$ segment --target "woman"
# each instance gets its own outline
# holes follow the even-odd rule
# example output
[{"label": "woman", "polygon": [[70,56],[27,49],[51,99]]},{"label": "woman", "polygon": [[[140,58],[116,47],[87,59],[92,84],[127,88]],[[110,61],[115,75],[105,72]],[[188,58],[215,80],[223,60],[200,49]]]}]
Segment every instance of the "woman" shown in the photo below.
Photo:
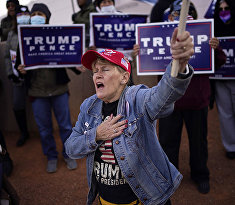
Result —
[{"label": "woman", "polygon": [[173,102],[183,95],[192,76],[192,68],[187,68],[187,74],[183,73],[187,64],[188,60],[193,53],[193,47],[192,40],[189,33],[185,32],[177,38],[176,44],[177,29],[175,29],[172,38],[171,48],[172,52],[172,58],[180,60],[180,72],[176,79],[170,76],[171,64],[167,67],[166,72],[158,86],[151,88],[141,85],[128,87],[127,85],[131,71],[130,63],[126,59],[122,53],[109,49],[98,52],[91,50],[86,52],[82,58],[82,64],[93,72],[93,80],[96,90],[96,94],[85,100],[81,106],[78,120],[74,128],[72,133],[65,143],[66,151],[69,157],[75,159],[87,157],[87,171],[89,191],[87,204],[92,204],[98,192],[100,204],[164,204],[173,193],[180,183],[182,176],[177,170],[168,160],[165,154],[159,144],[156,134],[156,119],[171,113],[173,109]]},{"label": "woman", "polygon": [[[220,123],[221,135],[223,144],[226,151],[226,157],[229,159],[235,159],[235,100],[235,79],[224,79],[222,80],[215,80],[215,98],[218,110]],[[215,26],[215,37],[235,36],[235,2],[231,0],[218,0],[215,6],[214,18]]]}]

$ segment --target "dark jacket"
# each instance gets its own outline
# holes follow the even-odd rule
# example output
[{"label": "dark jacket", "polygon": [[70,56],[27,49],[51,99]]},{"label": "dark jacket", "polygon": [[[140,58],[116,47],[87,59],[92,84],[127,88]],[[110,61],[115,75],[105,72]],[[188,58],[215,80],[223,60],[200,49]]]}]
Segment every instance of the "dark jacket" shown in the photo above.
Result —
[{"label": "dark jacket", "polygon": [[209,75],[203,74],[197,74],[193,76],[191,81],[186,91],[184,96],[177,101],[176,101],[175,105],[175,109],[178,110],[191,109],[196,110],[201,109],[208,106],[209,105],[210,97],[210,86]]},{"label": "dark jacket", "polygon": [[80,8],[82,9],[78,12],[73,14],[72,16],[72,20],[74,24],[85,24],[86,46],[87,47],[89,46],[90,36],[90,19],[89,17],[91,12],[96,12],[96,10],[94,4],[91,2],[87,1],[87,4],[86,4]]},{"label": "dark jacket", "polygon": [[13,20],[13,18],[12,17],[8,15],[8,16],[2,19],[1,22],[1,29],[0,33],[1,37],[1,41],[6,41],[8,36],[9,31],[12,29],[13,23],[12,24]]},{"label": "dark jacket", "polygon": [[216,5],[215,6],[214,17],[215,35],[216,37],[231,36],[235,36],[235,1],[233,0],[225,0],[225,2],[229,5],[231,14],[231,22],[228,24],[223,23],[219,16],[219,11],[220,1],[217,1]]}]

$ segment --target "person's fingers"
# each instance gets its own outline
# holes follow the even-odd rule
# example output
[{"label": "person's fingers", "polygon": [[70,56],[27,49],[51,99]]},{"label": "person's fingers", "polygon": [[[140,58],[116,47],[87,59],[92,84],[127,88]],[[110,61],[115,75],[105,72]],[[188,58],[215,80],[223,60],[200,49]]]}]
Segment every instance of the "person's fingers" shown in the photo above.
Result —
[{"label": "person's fingers", "polygon": [[127,126],[125,119],[122,123],[118,124],[117,123],[115,127],[117,128],[114,129],[114,133],[119,133],[117,132],[122,131],[128,127],[128,124]]},{"label": "person's fingers", "polygon": [[109,119],[111,124],[114,124],[118,122],[122,117],[122,116],[123,115],[119,114],[116,116],[114,118],[112,113]]},{"label": "person's fingers", "polygon": [[188,31],[184,31],[182,34],[177,36],[177,42],[182,42],[189,38],[190,37],[190,33]]},{"label": "person's fingers", "polygon": [[177,39],[178,28],[175,28],[172,34],[171,43],[171,45],[174,45],[176,43]]},{"label": "person's fingers", "polygon": [[191,37],[190,36],[190,35],[182,41],[177,41],[177,43],[171,45],[172,52],[174,50],[180,49],[186,47],[190,47],[188,48],[193,47],[193,41]]},{"label": "person's fingers", "polygon": [[119,122],[118,122],[113,125],[113,127],[116,133],[116,131],[119,131],[128,127],[127,123],[129,122],[127,120],[123,120]]},{"label": "person's fingers", "polygon": [[178,60],[183,59],[190,59],[190,57],[194,54],[194,50],[195,49],[191,48],[184,51],[185,52],[180,52],[176,54],[172,54],[173,59],[180,59]]}]

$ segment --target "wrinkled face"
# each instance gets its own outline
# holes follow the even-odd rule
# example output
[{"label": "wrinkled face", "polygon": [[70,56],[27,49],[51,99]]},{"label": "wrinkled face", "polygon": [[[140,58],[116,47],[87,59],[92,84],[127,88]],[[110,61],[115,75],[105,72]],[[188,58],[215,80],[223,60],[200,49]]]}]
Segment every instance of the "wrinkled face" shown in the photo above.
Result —
[{"label": "wrinkled face", "polygon": [[107,6],[115,5],[113,4],[115,3],[111,0],[103,0],[100,4],[100,8]]},{"label": "wrinkled face", "polygon": [[129,73],[119,68],[115,65],[110,63],[107,61],[103,61],[97,60],[93,65],[92,69],[93,73],[93,81],[95,86],[97,97],[106,103],[110,103],[115,101],[119,99],[123,90],[124,89],[129,78]]},{"label": "wrinkled face", "polygon": [[12,2],[8,2],[7,5],[8,14],[11,16],[14,16],[15,14],[15,4]]}]

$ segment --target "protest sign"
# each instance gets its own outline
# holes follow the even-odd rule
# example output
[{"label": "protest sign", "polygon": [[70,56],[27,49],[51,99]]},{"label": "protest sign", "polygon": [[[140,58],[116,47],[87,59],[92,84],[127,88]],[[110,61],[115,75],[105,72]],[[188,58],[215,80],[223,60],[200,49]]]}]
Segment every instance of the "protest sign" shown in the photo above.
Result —
[{"label": "protest sign", "polygon": [[85,50],[85,40],[84,42],[85,34],[84,25],[75,24],[77,25],[55,26],[57,25],[39,25],[35,26],[29,25],[20,25],[18,28],[19,44],[21,56],[21,62],[25,65],[27,70],[31,69],[42,68],[68,67],[72,67],[81,65],[81,57]]},{"label": "protest sign", "polygon": [[[171,62],[170,42],[173,31],[178,25],[176,22],[161,22],[163,23],[140,24],[136,25],[136,43],[140,45],[140,52],[137,58],[137,75],[162,75],[165,71],[166,66]],[[196,74],[203,74],[214,73],[214,53],[213,49],[209,46],[209,41],[214,35],[214,24],[213,19],[209,19],[205,20],[200,20],[188,21],[186,25],[186,30],[190,32],[192,38],[193,38],[195,54],[191,58],[189,62],[193,67]]]},{"label": "protest sign", "polygon": [[235,50],[235,36],[230,36],[232,37],[218,37],[218,38],[220,42],[220,46],[223,50],[226,56],[227,57],[226,62],[222,67],[215,71],[215,73],[209,78],[214,79],[224,79],[222,80],[229,79],[235,79],[235,56],[234,58]]},{"label": "protest sign", "polygon": [[133,49],[133,45],[135,44],[135,25],[138,23],[147,23],[147,15],[137,15],[131,14],[133,15],[119,13],[115,14],[90,13],[90,23],[91,27],[90,34],[90,46],[96,46],[96,48],[100,48],[121,49],[125,50],[128,49]]}]

